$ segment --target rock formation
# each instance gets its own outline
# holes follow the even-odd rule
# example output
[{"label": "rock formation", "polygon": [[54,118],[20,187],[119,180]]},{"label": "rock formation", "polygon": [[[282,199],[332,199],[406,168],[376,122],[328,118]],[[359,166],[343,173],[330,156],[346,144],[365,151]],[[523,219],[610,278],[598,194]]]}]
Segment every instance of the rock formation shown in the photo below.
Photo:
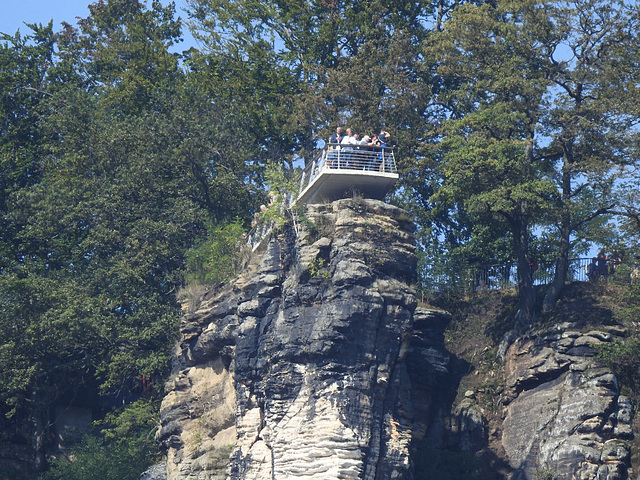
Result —
[{"label": "rock formation", "polygon": [[[632,414],[630,402],[620,394],[614,375],[594,363],[592,344],[610,340],[616,329],[580,332],[568,324],[517,340],[507,351],[502,371],[492,371],[502,384],[493,401],[501,411],[489,417],[477,391],[456,392],[460,378],[453,379],[450,354],[444,347],[444,333],[451,316],[439,310],[418,308],[413,288],[416,263],[411,221],[405,211],[375,200],[352,199],[308,207],[305,217],[262,243],[263,250],[241,278],[206,295],[197,310],[183,317],[182,338],[175,354],[175,368],[162,407],[162,428],[157,437],[166,450],[168,480],[201,479],[361,479],[365,480],[461,478],[526,480],[551,479],[620,480],[629,478],[629,444]],[[434,451],[446,452],[454,471],[457,458],[472,458],[472,465],[462,477],[432,470]]]},{"label": "rock formation", "polygon": [[[297,237],[290,230],[271,237],[257,267],[205,300],[198,312],[185,318],[174,380],[168,386],[163,408],[163,428],[158,437],[168,448],[168,475],[170,479],[195,478],[298,478],[316,479],[361,478],[373,479],[410,478],[411,417],[406,360],[413,331],[413,314],[417,304],[411,285],[416,274],[412,224],[406,212],[381,202],[355,199],[310,207]],[[231,458],[226,472],[220,459]]]},{"label": "rock formation", "polygon": [[512,479],[562,478],[581,480],[596,479],[620,480],[628,478],[630,451],[632,408],[629,398],[619,394],[619,387],[615,375],[595,362],[593,345],[610,341],[621,334],[620,328],[614,326],[583,332],[576,330],[574,325],[565,323],[548,330],[520,339],[508,350],[505,364],[506,384],[505,393],[506,415],[504,419],[502,441],[510,463],[515,470]]}]

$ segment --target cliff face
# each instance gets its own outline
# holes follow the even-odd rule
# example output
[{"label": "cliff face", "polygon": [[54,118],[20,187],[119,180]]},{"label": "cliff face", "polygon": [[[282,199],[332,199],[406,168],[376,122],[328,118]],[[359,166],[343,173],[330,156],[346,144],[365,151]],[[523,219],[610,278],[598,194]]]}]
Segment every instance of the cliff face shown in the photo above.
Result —
[{"label": "cliff face", "polygon": [[411,222],[404,211],[380,202],[367,200],[341,200],[329,205],[309,207],[306,225],[296,237],[291,231],[271,239],[257,268],[206,300],[199,310],[183,321],[183,340],[178,350],[176,374],[163,405],[163,428],[158,438],[167,445],[169,479],[188,478],[204,471],[208,478],[225,478],[220,458],[231,457],[227,478],[366,478],[371,479],[410,478],[411,415],[406,360],[413,331],[413,315],[417,302],[410,285],[416,268]]},{"label": "cliff face", "polygon": [[[412,288],[416,263],[411,223],[405,211],[374,200],[340,200],[331,204],[310,206],[295,235],[293,228],[271,238],[257,261],[242,277],[205,297],[198,310],[183,317],[181,342],[175,354],[175,374],[167,386],[158,440],[166,447],[168,479],[344,479],[511,478],[515,479],[564,478],[628,479],[631,411],[629,402],[619,395],[614,376],[593,364],[591,343],[610,340],[612,332],[579,333],[566,326],[538,339],[521,339],[509,348],[505,363],[494,368],[491,375],[501,379],[491,415],[481,389],[466,390],[460,360],[444,348],[444,331],[451,317],[442,311],[419,308]],[[461,467],[458,454],[473,459],[468,470]],[[437,463],[444,451],[452,461]]]},{"label": "cliff face", "polygon": [[[497,360],[498,343],[513,316],[500,314],[500,307],[518,299],[507,292],[486,292],[466,299],[456,312],[447,332],[447,345],[451,358],[446,385],[452,390],[439,406],[418,456],[425,468],[435,461],[440,475],[416,473],[416,479],[453,479],[458,478],[526,480],[605,480],[638,479],[638,472],[632,468],[634,414],[631,400],[622,394],[616,376],[597,361],[595,345],[623,339],[625,327],[612,324],[611,318],[594,318],[606,311],[589,303],[593,298],[590,284],[572,286],[576,300],[561,307],[551,316],[541,319],[508,347],[503,360]],[[570,321],[555,322],[559,317]],[[586,304],[578,308],[575,303]]]},{"label": "cliff face", "polygon": [[549,478],[569,478],[578,480],[597,479],[621,480],[629,477],[630,446],[629,441],[633,438],[632,427],[633,408],[630,399],[620,394],[617,380],[613,374],[593,361],[593,345],[608,342],[622,332],[616,326],[582,332],[570,323],[564,323],[530,337],[521,338],[509,349],[506,360],[505,416],[503,426],[502,442],[517,479],[533,479],[542,472],[555,475]]}]

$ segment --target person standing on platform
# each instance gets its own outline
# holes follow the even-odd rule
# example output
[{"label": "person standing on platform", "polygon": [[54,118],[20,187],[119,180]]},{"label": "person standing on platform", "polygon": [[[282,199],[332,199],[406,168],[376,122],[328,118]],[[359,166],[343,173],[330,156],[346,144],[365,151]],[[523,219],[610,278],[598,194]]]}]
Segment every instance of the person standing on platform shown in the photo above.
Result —
[{"label": "person standing on platform", "polygon": [[347,166],[351,159],[351,152],[355,143],[355,139],[350,128],[347,128],[346,135],[342,138],[341,142],[341,151],[344,152],[341,156],[339,168],[349,168]]},{"label": "person standing on platform", "polygon": [[339,157],[340,144],[343,138],[342,127],[336,127],[336,132],[332,134],[329,140],[329,150],[328,154],[327,165],[331,168],[335,168],[338,161]]}]

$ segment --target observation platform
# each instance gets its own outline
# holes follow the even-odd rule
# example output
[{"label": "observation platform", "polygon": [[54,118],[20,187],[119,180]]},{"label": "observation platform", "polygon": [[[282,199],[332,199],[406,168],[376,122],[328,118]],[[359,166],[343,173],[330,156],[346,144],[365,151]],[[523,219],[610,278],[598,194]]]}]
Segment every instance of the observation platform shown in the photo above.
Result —
[{"label": "observation platform", "polygon": [[303,170],[298,197],[294,203],[299,204],[309,204],[320,203],[349,197],[356,193],[365,198],[383,199],[393,186],[399,177],[392,147],[383,147],[331,144],[327,144]]}]

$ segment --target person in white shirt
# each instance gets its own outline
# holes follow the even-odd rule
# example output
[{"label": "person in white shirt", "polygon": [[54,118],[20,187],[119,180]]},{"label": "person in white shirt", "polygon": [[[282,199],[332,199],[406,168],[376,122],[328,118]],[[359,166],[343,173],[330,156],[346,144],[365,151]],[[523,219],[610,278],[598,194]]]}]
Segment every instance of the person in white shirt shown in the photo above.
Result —
[{"label": "person in white shirt", "polygon": [[356,143],[356,139],[355,139],[351,129],[347,127],[346,133],[341,141],[341,148],[343,152],[341,156],[340,168],[349,168],[349,164],[351,160],[352,155],[350,151]]}]

